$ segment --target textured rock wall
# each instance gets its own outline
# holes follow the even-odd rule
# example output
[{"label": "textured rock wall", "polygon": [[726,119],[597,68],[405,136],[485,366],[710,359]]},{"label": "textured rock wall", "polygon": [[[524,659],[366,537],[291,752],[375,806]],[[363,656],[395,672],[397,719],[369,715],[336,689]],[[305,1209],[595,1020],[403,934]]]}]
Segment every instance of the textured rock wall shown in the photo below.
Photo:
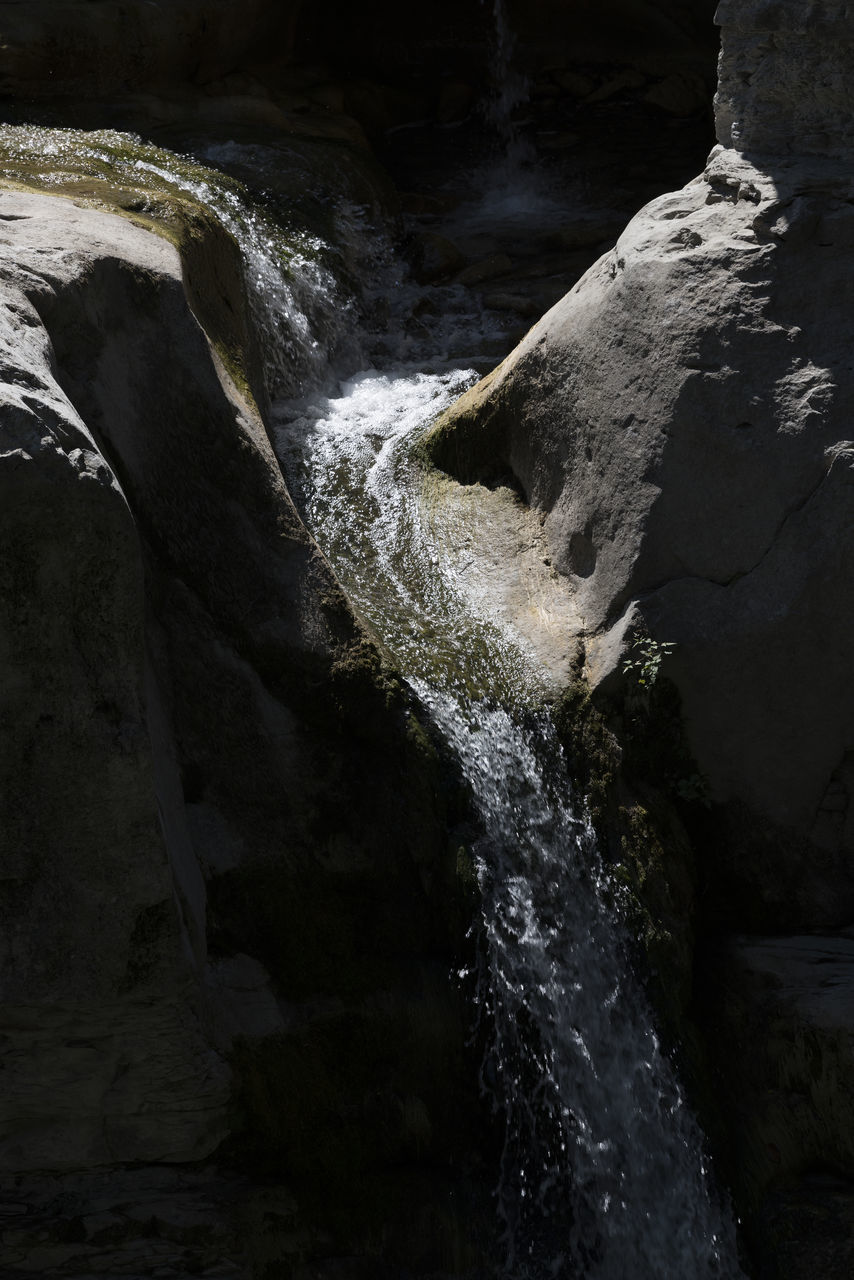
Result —
[{"label": "textured rock wall", "polygon": [[[4,1168],[67,1168],[119,1159],[194,1159],[208,1154],[224,1137],[231,1075],[208,1030],[199,979],[205,956],[204,889],[197,864],[177,857],[180,847],[169,827],[171,816],[158,802],[175,761],[152,753],[152,673],[145,646],[144,562],[139,532],[115,469],[56,381],[56,352],[40,319],[99,262],[115,265],[120,254],[127,274],[181,283],[170,245],[111,219],[56,200],[3,195],[2,517],[4,534],[2,641],[4,671],[2,755],[3,911],[2,1017],[4,1040],[3,1141],[0,1162]],[[121,422],[123,415],[113,370],[113,414]],[[127,317],[141,336],[145,322]]]},{"label": "textured rock wall", "polygon": [[0,15],[3,57],[0,69],[0,96],[35,100],[63,97],[93,97],[147,87],[167,88],[186,83],[202,84],[236,70],[249,58],[273,61],[289,54],[298,0],[272,5],[266,0],[250,0],[236,5],[233,0],[135,0],[52,0],[5,4]]},{"label": "textured rock wall", "polygon": [[[616,245],[532,331],[509,359],[456,407],[436,437],[437,457],[462,474],[475,474],[491,450],[500,452],[517,473],[530,503],[545,511],[556,565],[570,578],[587,631],[591,676],[598,683],[615,670],[624,631],[639,610],[658,639],[678,644],[668,669],[682,694],[691,746],[717,801],[734,806],[724,862],[738,882],[752,884],[750,904],[769,906],[765,924],[838,922],[854,911],[849,740],[854,694],[846,659],[854,602],[849,588],[852,376],[850,311],[845,283],[852,239],[849,179],[808,157],[783,153],[762,169],[732,150],[718,149],[703,176],[680,192],[656,199],[636,216]],[[728,48],[738,47],[737,33],[725,32]]]},{"label": "textured rock wall", "polygon": [[838,160],[854,145],[854,88],[852,84],[850,46],[852,10],[847,0],[802,0],[798,5],[779,0],[721,0],[716,19],[723,29],[716,112],[717,134],[723,146],[784,161],[794,157],[820,156]]},{"label": "textured rock wall", "polygon": [[[654,4],[644,0],[578,0],[569,6],[561,0],[502,0],[502,18],[516,45],[517,58],[533,70],[560,62],[640,63],[664,70],[694,71],[714,57],[713,0],[668,0]],[[427,8],[408,9],[392,0],[379,0],[367,11],[355,8],[344,0],[323,0],[323,4],[303,6],[297,29],[297,54],[362,67],[394,80],[418,70],[446,76],[451,72],[476,79],[484,76],[492,58],[495,39],[495,0],[432,0]]]}]

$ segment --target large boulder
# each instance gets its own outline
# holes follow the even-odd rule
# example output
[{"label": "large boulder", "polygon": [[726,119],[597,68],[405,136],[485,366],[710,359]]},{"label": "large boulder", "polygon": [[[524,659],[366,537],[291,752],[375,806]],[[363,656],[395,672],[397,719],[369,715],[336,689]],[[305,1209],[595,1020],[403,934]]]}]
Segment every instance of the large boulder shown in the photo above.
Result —
[{"label": "large boulder", "polygon": [[[115,468],[57,381],[56,353],[38,310],[58,312],[61,293],[83,291],[87,275],[102,274],[90,295],[109,306],[130,279],[184,298],[171,245],[115,219],[50,199],[3,193],[2,437],[3,610],[0,630],[4,667],[2,756],[3,920],[2,1006],[4,1071],[2,1168],[75,1167],[117,1159],[194,1159],[208,1154],[224,1137],[231,1073],[208,1032],[199,979],[205,956],[204,890],[197,862],[187,855],[186,833],[165,797],[179,788],[173,758],[153,751],[151,738],[164,732],[157,683],[145,645],[146,604],[141,536]],[[116,364],[109,375],[112,419],[119,430],[131,426],[122,402],[139,366]],[[125,321],[142,335],[147,322],[130,313]]]},{"label": "large boulder", "polygon": [[[255,377],[237,247],[221,227],[184,248],[121,217],[54,196],[0,192],[2,585],[0,718],[0,915],[0,1052],[4,1078],[0,1177],[30,1172],[28,1204],[38,1203],[38,1177],[122,1164],[198,1162],[228,1142],[224,1158],[286,1181],[298,1197],[294,1233],[280,1247],[310,1257],[317,1231],[325,1253],[375,1251],[377,1239],[414,1269],[434,1271],[460,1247],[469,1198],[447,1214],[454,1160],[475,1149],[478,1108],[463,1002],[448,980],[472,907],[438,796],[442,766],[412,707],[381,664],[290,500],[252,392]],[[411,1226],[414,1200],[423,1206],[421,1226]]]},{"label": "large boulder", "polygon": [[[437,462],[466,480],[501,462],[514,471],[530,504],[543,512],[554,564],[574,585],[592,685],[614,683],[628,626],[642,619],[656,642],[677,644],[666,669],[680,690],[690,747],[729,823],[724,859],[736,881],[749,888],[745,909],[768,912],[766,923],[833,924],[854,914],[851,730],[854,687],[847,655],[854,617],[852,495],[854,376],[849,356],[854,332],[846,283],[854,245],[850,179],[844,166],[821,157],[779,156],[761,165],[732,148],[717,147],[704,174],[679,192],[656,199],[633,219],[615,246],[531,332],[502,366],[466,395],[437,428],[432,447]],[[723,85],[733,79],[727,50],[740,43],[725,31]],[[828,119],[839,102],[835,90],[824,103]],[[728,123],[736,109],[729,97],[721,110]]]}]

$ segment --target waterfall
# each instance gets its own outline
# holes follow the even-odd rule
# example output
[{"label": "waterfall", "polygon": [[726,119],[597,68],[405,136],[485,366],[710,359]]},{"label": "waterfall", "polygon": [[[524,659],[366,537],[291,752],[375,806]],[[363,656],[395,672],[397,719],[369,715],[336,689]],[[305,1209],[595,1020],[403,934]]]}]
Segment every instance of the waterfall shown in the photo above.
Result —
[{"label": "waterfall", "polygon": [[[735,1280],[740,1277],[733,1220],[714,1188],[704,1156],[702,1136],[658,1041],[646,996],[629,960],[629,945],[582,801],[570,795],[565,764],[544,703],[544,680],[524,642],[494,621],[492,603],[460,569],[460,514],[440,500],[418,464],[416,446],[432,423],[479,375],[448,356],[448,348],[473,353],[486,339],[482,310],[450,291],[451,314],[414,344],[403,335],[397,349],[385,334],[372,350],[384,367],[362,369],[332,391],[279,398],[274,405],[274,438],[283,469],[313,533],[334,566],[354,606],[395,661],[455,754],[471,790],[481,833],[473,850],[481,896],[478,1004],[491,1032],[482,1081],[503,1119],[505,1139],[497,1197],[507,1280],[545,1280],[573,1276],[593,1280]],[[388,245],[379,245],[370,264],[375,286],[386,290],[393,334],[419,293],[395,264]]]},{"label": "waterfall", "polygon": [[[414,448],[437,415],[478,378],[472,366],[447,357],[449,349],[475,355],[485,341],[482,310],[455,293],[451,329],[427,329],[421,345],[352,337],[355,305],[334,274],[336,248],[277,222],[251,204],[239,185],[188,157],[176,157],[128,135],[3,127],[6,153],[49,174],[73,169],[141,187],[150,203],[171,192],[191,197],[215,215],[241,248],[256,321],[264,339],[277,451],[311,529],[333,564],[355,607],[390,653],[453,750],[470,787],[481,832],[473,849],[481,895],[479,1005],[492,1031],[482,1081],[503,1117],[506,1138],[497,1195],[509,1280],[585,1277],[589,1280],[732,1280],[739,1275],[732,1219],[717,1199],[705,1163],[701,1135],[658,1042],[645,995],[628,961],[628,943],[581,799],[571,797],[559,745],[543,704],[543,677],[523,642],[494,620],[489,594],[475,589],[453,548],[461,541],[460,516],[443,503],[418,465]],[[377,258],[393,315],[411,311],[414,290],[383,249]],[[364,368],[333,388],[333,365],[363,361],[368,346],[385,361],[384,369]],[[501,0],[495,0],[498,47],[509,60]],[[364,236],[364,227],[352,218],[340,234]]]},{"label": "waterfall", "polygon": [[276,436],[283,463],[299,486],[309,522],[363,616],[389,648],[458,759],[471,789],[482,832],[474,850],[481,895],[482,950],[477,997],[492,1034],[483,1080],[503,1118],[506,1136],[497,1196],[504,1235],[507,1280],[576,1276],[597,1280],[739,1277],[732,1219],[717,1199],[706,1166],[701,1135],[657,1038],[647,1000],[628,960],[629,946],[583,805],[569,795],[565,766],[547,712],[524,710],[543,693],[528,657],[472,593],[446,550],[450,531],[412,457],[412,443],[475,375],[465,369],[421,374],[404,369],[366,372],[342,384],[339,395],[306,403],[297,418],[287,405]]},{"label": "waterfall", "polygon": [[[506,0],[491,0],[492,26],[490,45],[490,67],[491,91],[484,107],[485,118],[495,132],[498,148],[478,173],[481,207],[489,218],[499,215],[506,220],[518,223],[521,231],[533,212],[541,217],[547,210],[559,215],[560,206],[553,198],[544,175],[535,164],[536,153],[533,145],[521,130],[517,117],[518,109],[530,99],[529,79],[520,69],[516,60],[517,41],[509,19]],[[481,0],[482,5],[491,1]]]},{"label": "waterfall", "polygon": [[[67,189],[78,181],[85,194],[93,180],[140,192],[137,212],[170,222],[166,201],[176,198],[186,208],[197,206],[213,214],[240,247],[249,302],[263,343],[265,381],[271,394],[304,393],[307,388],[327,383],[331,365],[351,366],[362,358],[354,333],[356,309],[352,297],[340,286],[334,268],[336,253],[328,242],[299,225],[283,226],[250,197],[239,182],[193,157],[177,155],[142,140],[139,136],[106,129],[86,133],[72,129],[1,124],[0,149],[4,161],[2,176],[36,182],[48,189]],[[222,147],[211,147],[209,156],[215,164],[225,159]],[[353,211],[346,207],[338,212],[341,226],[347,225]],[[231,143],[232,154],[261,148],[240,148]]]},{"label": "waterfall", "polygon": [[630,969],[627,940],[608,900],[613,896],[582,808],[571,801],[561,776],[559,747],[545,712],[526,725],[502,706],[462,704],[421,684],[417,689],[454,747],[473,792],[483,831],[476,848],[485,940],[479,996],[493,1029],[484,1073],[505,1120],[506,1134],[498,1199],[505,1230],[506,1275],[517,1280],[581,1275],[592,1280],[635,1280],[639,1277],[735,1277],[738,1273],[733,1226],[710,1189],[700,1133],[659,1044],[643,990]]},{"label": "waterfall", "polygon": [[528,100],[529,88],[527,79],[513,63],[516,42],[508,17],[505,0],[493,0],[492,6],[493,20],[493,31],[491,45],[491,61],[492,89],[487,108],[487,117],[495,127],[508,158],[514,157],[517,162],[532,158],[531,150],[521,138],[514,120],[514,112],[520,105]]}]

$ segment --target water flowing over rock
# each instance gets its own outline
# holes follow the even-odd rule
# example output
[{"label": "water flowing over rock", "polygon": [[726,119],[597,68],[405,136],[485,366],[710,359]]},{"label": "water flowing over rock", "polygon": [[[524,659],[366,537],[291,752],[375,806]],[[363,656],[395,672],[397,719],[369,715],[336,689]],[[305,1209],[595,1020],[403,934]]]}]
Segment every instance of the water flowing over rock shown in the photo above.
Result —
[{"label": "water flowing over rock", "polygon": [[854,1119],[848,1079],[854,871],[851,639],[852,364],[849,7],[843,0],[723,0],[716,146],[700,176],[682,186],[711,143],[712,0],[434,0],[416,11],[394,3],[35,0],[2,13],[0,188],[0,718],[0,1269],[5,1277],[205,1276],[216,1280],[738,1280],[754,1262],[764,1280],[847,1277],[854,1252]]},{"label": "water flowing over rock", "polygon": [[[5,191],[2,195],[4,563],[2,796],[4,945],[2,971],[5,1080],[0,1174],[45,1170],[69,1176],[49,1195],[76,1197],[84,1217],[102,1192],[73,1172],[111,1163],[191,1163],[208,1156],[237,1128],[256,1164],[285,1165],[298,1180],[336,1169],[336,1213],[353,1214],[351,1180],[358,1178],[361,1222],[381,1213],[404,1255],[447,1251],[449,1227],[398,1229],[386,1169],[402,1159],[413,1166],[395,1185],[419,1180],[418,1163],[480,1122],[473,1063],[454,1098],[444,1053],[465,1072],[465,1025],[457,994],[446,979],[466,921],[452,853],[444,844],[435,752],[357,622],[291,504],[249,385],[238,388],[208,343],[187,296],[211,324],[223,289],[233,316],[249,310],[233,240],[213,235],[207,278],[167,240],[123,219],[54,197]],[[230,1189],[215,1182],[214,1193],[249,1214],[257,1188]],[[69,1256],[59,1210],[48,1230],[56,1266]],[[2,1265],[38,1256],[26,1229]],[[13,1182],[7,1191],[23,1215],[42,1198],[22,1199]],[[116,1236],[130,1250],[135,1236],[130,1219]],[[71,1239],[79,1254],[91,1231]],[[365,1052],[348,1055],[354,1036]]]},{"label": "water flowing over rock", "polygon": [[[717,145],[703,174],[679,191],[655,199],[634,217],[615,245],[533,329],[505,363],[469,391],[439,422],[429,443],[433,459],[469,484],[498,464],[513,472],[531,508],[542,513],[554,563],[573,586],[586,650],[586,675],[602,707],[632,692],[625,664],[629,641],[646,631],[655,645],[676,643],[664,669],[678,690],[695,773],[678,788],[710,808],[693,821],[705,891],[704,930],[835,932],[849,926],[854,910],[851,743],[854,689],[848,657],[852,624],[852,324],[848,282],[852,236],[847,48],[848,4],[723,4]],[[721,974],[710,963],[706,977],[714,1057],[750,1133],[743,1145],[733,1131],[745,1204],[755,1208],[769,1188],[826,1163],[852,1177],[851,1154],[837,1151],[825,1114],[847,1115],[848,1096],[837,1069],[838,1033],[788,994],[786,975],[778,999],[755,1001],[770,968],[779,973],[774,943],[747,940]],[[749,1065],[747,1018],[788,1018],[793,1048],[770,1047],[760,1070]],[[825,1085],[812,1120],[776,1109],[770,1100],[780,1088],[813,1090]],[[778,1252],[766,1233],[775,1213],[763,1210],[753,1224],[762,1244],[798,1277],[798,1247]],[[836,987],[850,983],[847,943],[828,941]],[[804,950],[796,983],[819,994],[821,961]],[[811,1069],[796,1065],[802,1038],[815,1050]],[[779,956],[794,955],[796,943],[780,941]]]}]

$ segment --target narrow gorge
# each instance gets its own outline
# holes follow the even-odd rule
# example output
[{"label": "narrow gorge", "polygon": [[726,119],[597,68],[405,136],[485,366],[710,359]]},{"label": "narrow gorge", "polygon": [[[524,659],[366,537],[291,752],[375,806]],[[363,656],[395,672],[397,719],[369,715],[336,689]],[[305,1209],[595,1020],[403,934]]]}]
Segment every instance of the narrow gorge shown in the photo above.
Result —
[{"label": "narrow gorge", "polygon": [[1,579],[0,894],[0,1275],[262,1280],[840,1280],[854,1266],[854,855],[851,634],[852,319],[846,280],[852,221],[850,6],[843,0],[660,0],[431,0],[427,7],[179,0],[0,3]]}]

